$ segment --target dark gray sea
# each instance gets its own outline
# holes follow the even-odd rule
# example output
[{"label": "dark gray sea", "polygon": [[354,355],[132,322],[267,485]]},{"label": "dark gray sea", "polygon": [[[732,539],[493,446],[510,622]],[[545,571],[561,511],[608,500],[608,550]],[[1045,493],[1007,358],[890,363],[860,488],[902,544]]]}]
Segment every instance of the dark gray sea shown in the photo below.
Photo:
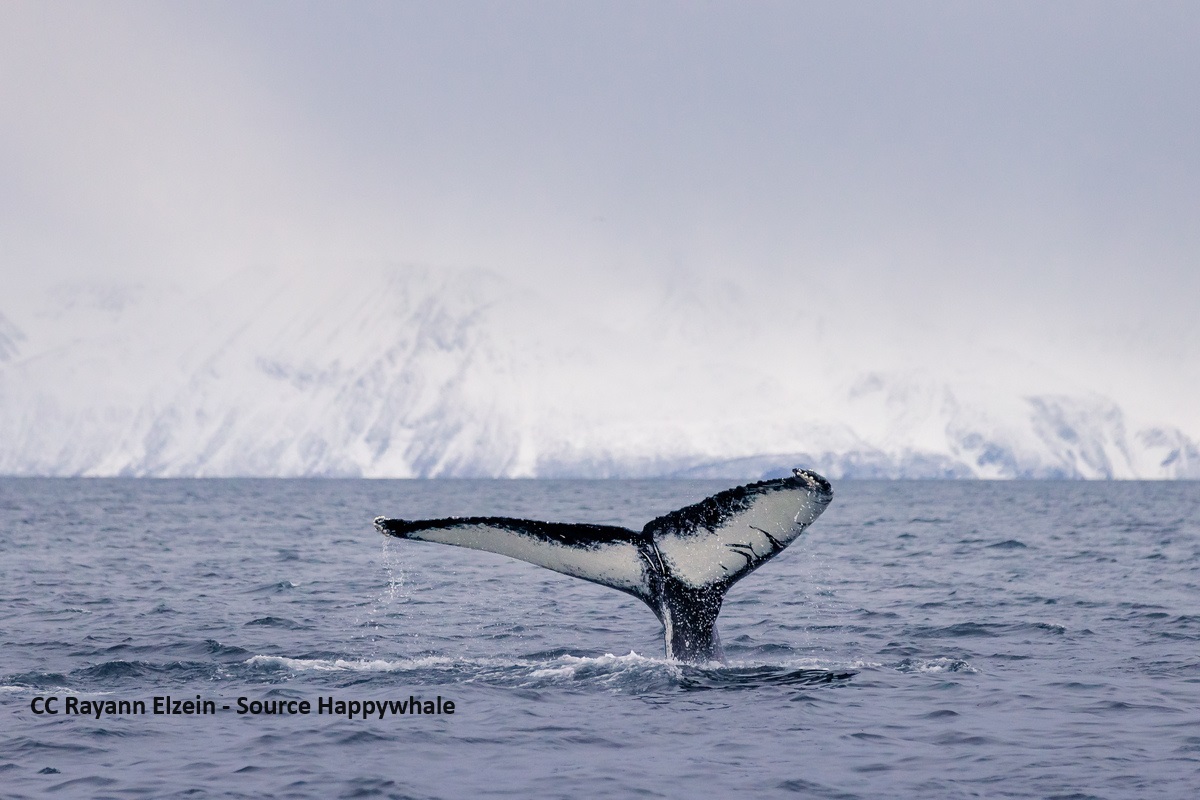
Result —
[{"label": "dark gray sea", "polygon": [[[642,526],[647,520],[729,486],[707,481],[461,481],[0,479],[0,795],[7,797],[460,797],[1195,798],[1200,792],[1200,483],[841,482],[829,509],[797,543],[730,591],[719,622],[729,663],[698,668],[665,661],[659,624],[648,609],[629,596],[500,556],[379,536],[370,522],[378,514],[411,518],[485,514]],[[211,703],[216,714],[153,714],[155,696]],[[238,714],[238,701],[274,707],[291,700],[291,714]],[[393,704],[383,718],[347,715],[367,702]],[[442,704],[442,713],[411,714],[411,699]],[[321,702],[345,702],[344,713],[319,713]]]}]

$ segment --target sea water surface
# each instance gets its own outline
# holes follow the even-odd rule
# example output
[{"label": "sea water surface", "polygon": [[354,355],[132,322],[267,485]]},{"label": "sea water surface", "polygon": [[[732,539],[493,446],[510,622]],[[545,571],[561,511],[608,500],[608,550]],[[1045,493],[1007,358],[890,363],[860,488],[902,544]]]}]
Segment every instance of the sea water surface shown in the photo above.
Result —
[{"label": "sea water surface", "polygon": [[[646,607],[626,595],[500,556],[378,536],[370,522],[378,514],[411,518],[490,514],[641,527],[647,520],[727,487],[728,483],[687,481],[463,481],[0,479],[0,794],[6,797],[650,797],[1194,798],[1200,790],[1200,483],[1076,483],[840,482],[829,510],[798,542],[729,591],[719,624],[729,663],[694,667],[665,661],[659,623]],[[215,701],[213,715],[67,715],[65,701],[146,701],[167,696]],[[320,697],[344,700],[450,700],[455,713],[362,719],[316,712]],[[277,716],[237,714],[238,701],[309,700],[312,713]],[[34,707],[53,696],[59,715],[35,714]]]}]

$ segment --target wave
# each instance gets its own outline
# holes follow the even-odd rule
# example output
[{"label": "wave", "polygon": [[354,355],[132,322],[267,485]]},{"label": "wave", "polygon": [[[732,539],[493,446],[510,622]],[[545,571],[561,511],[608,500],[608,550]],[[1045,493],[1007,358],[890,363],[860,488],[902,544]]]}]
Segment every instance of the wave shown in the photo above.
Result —
[{"label": "wave", "polygon": [[811,659],[787,663],[732,662],[727,664],[692,665],[631,652],[625,655],[578,656],[562,654],[545,659],[458,658],[432,655],[392,660],[386,659],[294,658],[258,655],[244,662],[252,668],[297,672],[368,673],[400,675],[417,682],[459,682],[482,683],[525,689],[571,688],[608,690],[624,693],[638,693],[673,690],[760,688],[764,687],[833,684],[849,680],[856,672],[841,665],[822,665]]},{"label": "wave", "polygon": [[943,673],[947,672],[962,673],[976,673],[980,671],[964,660],[941,657],[930,659],[905,659],[893,667],[898,671],[908,673]]},{"label": "wave", "polygon": [[382,659],[365,660],[304,658],[294,658],[279,656],[256,655],[248,659],[245,663],[251,666],[274,668],[281,668],[293,671],[344,671],[367,672],[391,672],[450,666],[458,666],[466,661],[447,657],[429,657],[391,661]]},{"label": "wave", "polygon": [[0,677],[0,691],[82,691],[91,693],[116,686],[162,686],[217,682],[287,685],[296,674],[307,673],[311,682],[349,685],[367,683],[394,684],[398,678],[412,685],[472,684],[524,690],[600,691],[627,694],[673,693],[683,691],[835,686],[850,682],[860,671],[894,671],[904,673],[979,672],[965,660],[948,658],[908,659],[896,663],[808,658],[756,660],[751,659],[695,665],[634,653],[579,656],[562,653],[527,656],[480,658],[428,654],[404,658],[346,658],[333,654],[299,657],[260,654],[235,661],[179,661],[163,662],[111,660],[76,669],[66,675],[54,673],[26,673]]}]

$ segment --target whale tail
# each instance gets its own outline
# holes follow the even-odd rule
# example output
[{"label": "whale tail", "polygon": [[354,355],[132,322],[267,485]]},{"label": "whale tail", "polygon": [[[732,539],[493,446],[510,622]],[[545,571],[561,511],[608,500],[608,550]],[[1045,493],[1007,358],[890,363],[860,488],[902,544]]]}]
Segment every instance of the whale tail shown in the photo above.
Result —
[{"label": "whale tail", "polygon": [[502,517],[474,517],[415,520],[376,518],[375,527],[382,533],[402,538],[449,544],[502,554],[625,592],[643,600],[663,623],[667,657],[682,661],[703,662],[721,658],[716,622],[726,590],[795,541],[822,512],[832,499],[830,483],[814,472],[796,469],[791,477],[761,482],[730,489],[649,522],[641,532],[615,526],[543,522]]}]

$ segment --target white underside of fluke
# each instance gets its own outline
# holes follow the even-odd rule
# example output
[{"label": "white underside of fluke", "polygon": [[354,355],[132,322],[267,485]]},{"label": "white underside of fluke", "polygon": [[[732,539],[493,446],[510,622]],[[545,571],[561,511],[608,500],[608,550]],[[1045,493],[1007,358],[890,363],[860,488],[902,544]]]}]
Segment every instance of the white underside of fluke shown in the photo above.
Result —
[{"label": "white underside of fluke", "polygon": [[610,586],[617,589],[636,592],[645,590],[644,567],[636,546],[630,540],[581,546],[567,545],[505,528],[482,524],[469,524],[461,527],[432,529],[408,534],[408,538],[453,545],[496,553],[532,563],[561,573]]}]

